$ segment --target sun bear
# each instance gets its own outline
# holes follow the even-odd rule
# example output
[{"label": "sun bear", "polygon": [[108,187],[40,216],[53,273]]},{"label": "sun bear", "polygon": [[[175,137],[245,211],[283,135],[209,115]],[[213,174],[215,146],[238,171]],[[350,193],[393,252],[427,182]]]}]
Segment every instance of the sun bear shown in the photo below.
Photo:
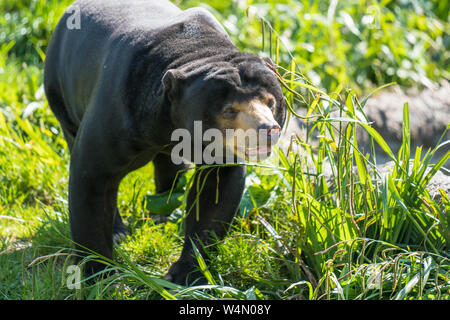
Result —
[{"label": "sun bear", "polygon": [[[233,129],[253,130],[265,130],[265,136],[259,135],[255,145],[233,146],[234,137],[223,139],[223,147],[234,150],[235,157],[247,158],[250,154],[258,154],[263,158],[270,154],[272,144],[276,142],[285,120],[286,112],[282,91],[270,61],[249,53],[239,51],[218,21],[206,9],[194,8],[183,11],[167,0],[77,0],[68,8],[56,27],[49,44],[45,61],[44,86],[49,105],[59,122],[70,151],[69,202],[69,219],[72,238],[78,250],[90,250],[112,259],[114,241],[127,232],[117,207],[117,195],[120,181],[130,172],[150,162],[154,163],[156,192],[164,192],[171,189],[178,172],[187,168],[185,162],[174,162],[170,153],[176,143],[171,138],[174,131],[181,128],[193,134],[194,123],[201,122],[203,130],[216,129],[222,132]],[[201,251],[201,245],[224,236],[239,207],[245,184],[245,164],[210,167],[207,175],[201,169],[195,172],[193,187],[189,190],[186,208],[197,207],[186,216],[185,240],[180,259],[170,267],[165,279],[180,284],[191,283],[201,277],[196,260],[193,256],[193,242]],[[97,261],[88,261],[85,266],[85,273],[92,274],[104,269],[105,265]],[[206,143],[195,146],[193,150],[205,148]],[[201,160],[195,163],[199,169],[204,165]],[[201,178],[201,192],[195,187]]]}]

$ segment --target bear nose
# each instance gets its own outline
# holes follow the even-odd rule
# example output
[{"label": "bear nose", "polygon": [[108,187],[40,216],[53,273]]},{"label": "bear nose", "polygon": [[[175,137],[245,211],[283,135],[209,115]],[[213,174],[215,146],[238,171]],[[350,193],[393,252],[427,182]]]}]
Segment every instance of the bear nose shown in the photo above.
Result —
[{"label": "bear nose", "polygon": [[281,129],[279,125],[277,124],[261,124],[263,125],[259,126],[258,130],[267,130],[267,136],[270,137],[277,137],[280,135]]}]

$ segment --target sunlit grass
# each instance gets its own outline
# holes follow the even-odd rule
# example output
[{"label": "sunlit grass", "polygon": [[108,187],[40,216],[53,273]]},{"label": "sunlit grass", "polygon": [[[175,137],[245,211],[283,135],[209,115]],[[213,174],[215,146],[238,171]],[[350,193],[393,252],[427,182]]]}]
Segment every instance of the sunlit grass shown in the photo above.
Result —
[{"label": "sunlit grass", "polygon": [[[80,290],[69,290],[65,282],[68,276],[65,271],[72,253],[67,211],[68,151],[58,123],[49,109],[42,91],[42,62],[39,48],[43,50],[58,16],[70,1],[46,3],[33,1],[14,4],[0,0],[0,8],[13,9],[9,18],[0,17],[0,30],[12,28],[12,20],[28,25],[23,17],[55,17],[32,25],[30,41],[16,33],[0,46],[0,299],[171,299],[175,298],[214,299],[223,298],[246,299],[450,299],[449,222],[450,202],[446,194],[438,204],[425,187],[450,153],[432,165],[431,157],[435,150],[411,150],[409,134],[409,107],[404,105],[403,141],[401,150],[395,155],[380,135],[371,128],[364,115],[365,100],[360,93],[377,84],[385,84],[394,80],[408,85],[415,76],[389,77],[388,68],[399,69],[405,54],[401,46],[394,48],[392,65],[386,66],[377,64],[383,56],[377,55],[392,29],[395,35],[405,28],[401,11],[399,22],[391,23],[389,17],[397,8],[382,9],[384,25],[370,33],[381,36],[375,44],[373,38],[366,39],[373,55],[357,57],[346,55],[356,31],[339,33],[345,21],[344,7],[337,7],[329,30],[320,18],[326,17],[329,9],[314,5],[301,9],[313,17],[311,22],[294,10],[285,11],[306,4],[302,1],[256,3],[257,15],[266,10],[265,23],[256,15],[245,27],[244,38],[230,32],[240,47],[257,52],[262,49],[280,65],[277,69],[290,111],[290,121],[294,121],[299,106],[308,106],[307,115],[299,120],[309,123],[309,131],[293,140],[289,153],[280,149],[277,164],[249,165],[247,183],[240,214],[235,219],[227,237],[217,243],[216,249],[205,248],[211,262],[202,267],[210,283],[206,286],[185,288],[165,282],[161,278],[180,253],[183,241],[182,214],[173,215],[168,223],[158,224],[148,213],[148,202],[154,193],[153,168],[149,165],[127,176],[120,186],[118,205],[125,222],[134,234],[115,248],[115,261],[109,265],[120,272],[94,285],[83,284]],[[359,126],[368,131],[373,145],[380,145],[395,163],[391,174],[380,172],[375,165],[374,151],[364,154],[359,150],[355,132]],[[434,50],[442,31],[440,25],[416,27],[421,20],[427,26],[438,18],[413,15],[407,25],[416,35],[432,33],[427,43]],[[449,70],[436,71],[442,60],[428,60],[428,50],[419,46],[419,65],[413,58],[411,70],[436,80]],[[235,3],[209,2],[229,24],[236,18],[238,29],[246,23],[245,10]],[[330,35],[336,55],[332,64],[318,67],[329,55]],[[362,17],[356,3],[347,9],[359,29],[357,17]],[[319,133],[318,146],[311,146],[313,131]],[[314,54],[305,52],[308,42],[317,48]],[[320,83],[311,82],[311,71],[319,75]],[[366,38],[368,30],[361,29],[359,37]],[[185,209],[182,202],[177,213]],[[193,1],[182,1],[184,7]],[[264,29],[264,49],[261,44]],[[328,35],[320,40],[321,32]]]}]

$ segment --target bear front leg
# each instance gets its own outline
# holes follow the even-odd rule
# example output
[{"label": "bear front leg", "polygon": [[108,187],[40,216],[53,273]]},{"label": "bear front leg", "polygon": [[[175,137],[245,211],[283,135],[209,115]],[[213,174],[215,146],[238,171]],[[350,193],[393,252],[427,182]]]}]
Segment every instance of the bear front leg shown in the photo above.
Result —
[{"label": "bear front leg", "polygon": [[[115,216],[117,208],[116,205],[118,183],[86,172],[82,170],[75,170],[76,165],[72,165],[69,184],[69,213],[72,238],[77,249],[86,253],[81,255],[80,260],[84,255],[88,255],[92,251],[112,260],[113,242],[113,233]],[[89,276],[104,269],[105,265],[99,262],[93,261],[88,261],[85,266],[85,275]]]},{"label": "bear front leg", "polygon": [[[86,124],[77,137],[71,155],[69,185],[69,216],[71,233],[76,249],[80,250],[78,261],[84,257],[94,252],[108,259],[112,259],[113,247],[113,232],[121,226],[121,221],[116,221],[118,216],[117,203],[117,194],[120,181],[123,176],[120,172],[121,166],[117,164],[118,152],[113,152],[107,137],[103,137],[93,130],[88,130]],[[103,263],[91,260],[84,265],[85,276],[89,276],[102,270],[106,267]]]},{"label": "bear front leg", "polygon": [[188,212],[186,219],[186,232],[184,246],[180,257],[178,261],[172,265],[165,279],[172,282],[183,285],[202,282],[202,274],[198,269],[198,265],[193,252],[192,242],[196,245],[205,260],[207,257],[202,249],[203,246],[224,237],[234,216],[238,210],[244,189],[245,185],[245,166],[239,165],[233,166],[217,167],[202,169],[196,171],[193,183],[188,196],[186,208]]}]

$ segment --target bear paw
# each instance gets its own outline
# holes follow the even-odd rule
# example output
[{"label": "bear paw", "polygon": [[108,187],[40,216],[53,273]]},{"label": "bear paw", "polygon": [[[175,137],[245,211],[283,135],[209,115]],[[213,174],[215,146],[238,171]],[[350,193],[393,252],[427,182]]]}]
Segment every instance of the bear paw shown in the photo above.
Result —
[{"label": "bear paw", "polygon": [[207,284],[207,280],[199,269],[198,265],[195,262],[191,261],[182,260],[180,259],[172,265],[168,272],[163,279],[171,282],[176,284],[190,286]]}]

